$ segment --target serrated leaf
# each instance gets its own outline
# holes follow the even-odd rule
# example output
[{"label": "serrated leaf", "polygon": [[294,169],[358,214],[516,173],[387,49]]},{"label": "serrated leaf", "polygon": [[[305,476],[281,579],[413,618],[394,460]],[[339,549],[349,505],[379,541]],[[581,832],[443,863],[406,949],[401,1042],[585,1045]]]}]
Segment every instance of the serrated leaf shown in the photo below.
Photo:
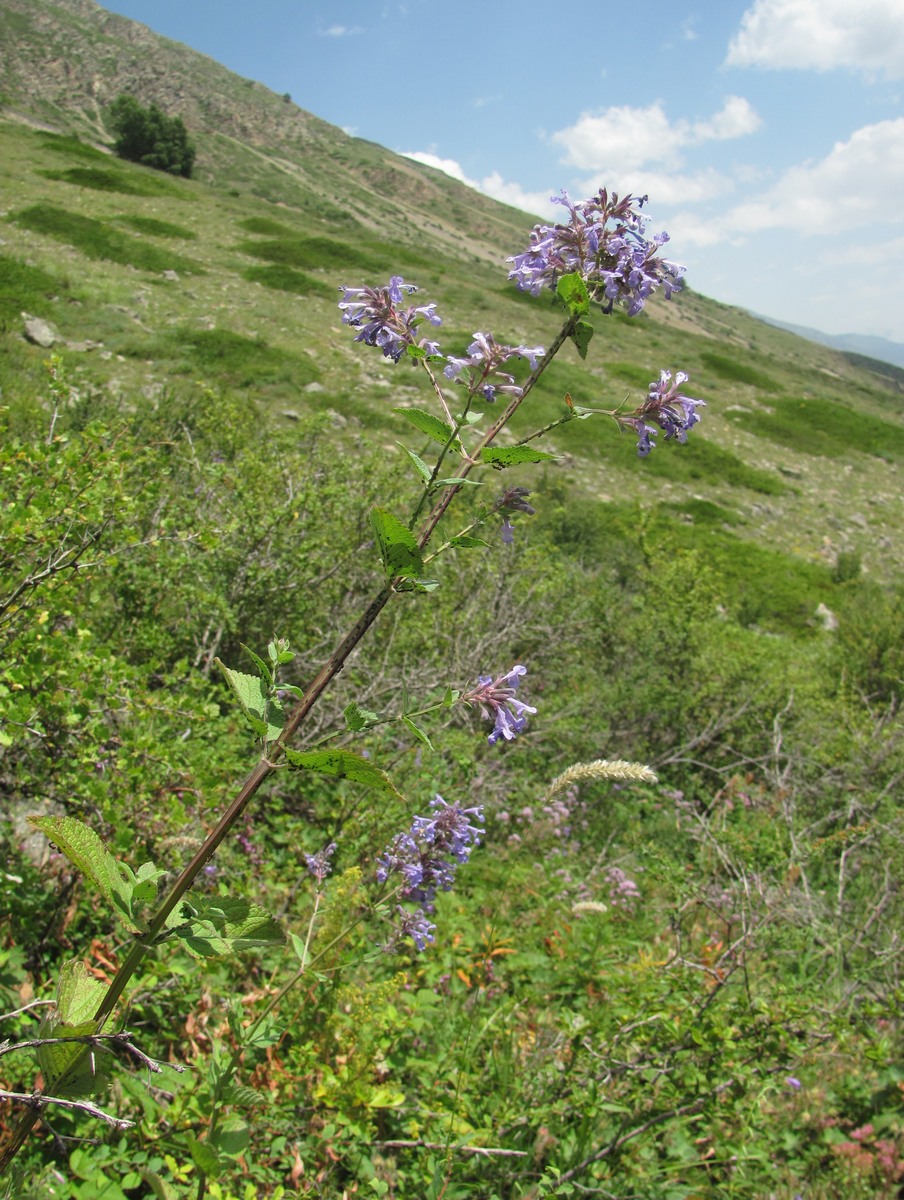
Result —
[{"label": "serrated leaf", "polygon": [[[240,643],[241,648],[246,652],[258,668],[261,675],[268,685],[272,685],[272,675],[271,670],[267,663],[258,655],[245,644]],[[270,642],[270,647],[274,644]]]},{"label": "serrated leaf", "polygon": [[372,762],[352,752],[340,749],[313,750],[303,752],[286,748],[285,756],[291,767],[315,771],[319,773],[347,779],[373,789],[386,795],[401,798],[388,776]]},{"label": "serrated leaf", "polygon": [[572,332],[570,337],[579,354],[582,359],[586,359],[588,347],[594,333],[594,326],[588,322],[580,321]]},{"label": "serrated leaf", "polygon": [[227,1085],[224,1091],[224,1103],[247,1109],[267,1102],[268,1097],[256,1089],[246,1085],[232,1083]]},{"label": "serrated leaf", "polygon": [[[41,1021],[39,1036],[45,1038],[58,1038],[90,1036],[98,1031],[94,1016],[107,991],[107,985],[90,975],[83,961],[69,961],[62,966],[58,983],[55,1009]],[[90,1055],[84,1044],[79,1042],[62,1042],[36,1047],[36,1058],[48,1086],[56,1087],[68,1096],[85,1096],[94,1092],[104,1085],[107,1073],[99,1055]]]},{"label": "serrated leaf", "polygon": [[213,659],[221,670],[228,685],[235,696],[243,713],[257,736],[269,742],[276,740],[282,731],[285,721],[285,715],[280,704],[267,696],[267,685],[262,678],[234,670],[225,666],[219,658]]},{"label": "serrated leaf", "polygon": [[80,960],[72,960],[63,964],[57,986],[56,1009],[55,1016],[60,1022],[71,1025],[83,1023],[92,1019],[107,991],[107,985],[90,974],[86,964]]},{"label": "serrated leaf", "polygon": [[356,702],[352,702],[345,708],[343,713],[348,731],[359,732],[381,721],[381,715],[361,707]]},{"label": "serrated leaf", "polygon": [[186,1140],[192,1159],[196,1167],[206,1175],[212,1178],[217,1178],[222,1171],[223,1165],[213,1147],[207,1143],[199,1141],[194,1135],[188,1134]]},{"label": "serrated leaf", "polygon": [[154,1200],[177,1200],[176,1194],[171,1188],[169,1184],[162,1179],[153,1171],[143,1166],[140,1170],[141,1179],[151,1188],[154,1196]]},{"label": "serrated leaf", "polygon": [[199,958],[214,957],[284,942],[285,936],[281,927],[263,908],[240,898],[215,897],[204,899],[196,903],[194,915],[175,930],[190,953]]},{"label": "serrated leaf", "polygon": [[[69,1097],[88,1096],[103,1088],[106,1084],[109,1073],[97,1051],[92,1055],[83,1042],[60,1042],[36,1047],[36,1058],[47,1085]],[[95,1022],[89,1021],[75,1025],[61,1024],[53,1026],[52,1030],[42,1029],[41,1036],[62,1038],[90,1036],[96,1032]]]},{"label": "serrated leaf", "polygon": [[250,1134],[248,1124],[238,1116],[230,1116],[225,1119],[220,1127],[216,1132],[213,1140],[217,1153],[235,1158],[246,1150],[250,1142]]},{"label": "serrated leaf", "polygon": [[470,548],[487,547],[488,543],[483,539],[467,535],[459,535],[449,539],[450,546],[461,548]]},{"label": "serrated leaf", "polygon": [[454,430],[450,425],[433,414],[417,408],[408,408],[398,407],[392,410],[402,416],[420,432],[432,440],[444,446],[451,440],[456,449],[460,443],[458,438],[454,437]]},{"label": "serrated leaf", "polygon": [[75,818],[67,816],[29,817],[30,824],[41,832],[59,848],[84,877],[94,884],[106,900],[112,905],[121,921],[130,932],[140,933],[143,929],[131,916],[133,885],[128,877],[131,873],[110,854],[100,837],[89,827]]},{"label": "serrated leaf", "polygon": [[415,453],[400,443],[397,443],[412,462],[424,483],[429,483],[432,473],[430,469],[422,459]]},{"label": "serrated leaf", "polygon": [[373,508],[371,512],[371,521],[375,531],[385,572],[390,579],[399,576],[408,578],[417,577],[424,569],[423,558],[415,537],[411,530],[390,512],[381,508]]},{"label": "serrated leaf", "polygon": [[433,752],[434,748],[427,733],[413,720],[407,716],[402,716],[402,722],[415,736],[419,740],[424,744]]},{"label": "serrated leaf", "polygon": [[561,276],[557,282],[556,289],[557,296],[568,308],[572,315],[579,315],[589,311],[589,293],[580,273],[574,272]]},{"label": "serrated leaf", "polygon": [[509,447],[486,447],[482,450],[481,455],[483,461],[501,469],[509,466],[553,460],[556,456],[546,452],[534,449],[528,446],[517,445]]}]

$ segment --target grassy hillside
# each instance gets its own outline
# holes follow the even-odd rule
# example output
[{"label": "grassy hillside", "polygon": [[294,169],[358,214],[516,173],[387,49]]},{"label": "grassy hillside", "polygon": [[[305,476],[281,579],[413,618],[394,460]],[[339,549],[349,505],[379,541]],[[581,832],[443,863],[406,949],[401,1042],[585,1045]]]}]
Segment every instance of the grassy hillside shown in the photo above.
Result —
[{"label": "grassy hillside", "polygon": [[[45,1112],[13,1164],[11,1195],[26,1200],[240,1200],[377,1195],[406,1200],[500,1200],[594,1194],[642,1200],[893,1199],[904,1182],[902,820],[904,372],[841,356],[689,291],[636,317],[600,314],[586,363],[568,343],[514,418],[511,440],[583,407],[635,406],[662,368],[689,372],[687,391],[707,404],[686,445],[660,443],[647,460],[604,419],[555,427],[549,463],[498,473],[474,458],[458,495],[420,554],[401,515],[427,499],[436,425],[392,411],[427,403],[418,370],[354,343],[337,310],[339,287],[406,277],[440,308],[442,351],[462,355],[477,329],[529,346],[551,341],[562,316],[507,284],[505,258],[524,248],[532,222],[439,174],[341,133],[265,89],[84,0],[6,0],[0,8],[0,494],[0,1034],[0,1163],[32,1115],[38,1011],[62,1037],[38,1057],[45,1088],[95,1100],[130,1128],[100,1127],[95,1109]],[[184,117],[198,148],[197,178],[187,182],[116,160],[106,148],[102,107],[127,89]],[[127,1022],[147,1059],[92,1032],[126,976]],[[535,515],[513,503],[514,544],[500,539],[500,491],[528,487]],[[291,739],[295,770],[274,738],[299,695],[316,704]],[[486,736],[505,704],[528,715],[513,739]],[[27,341],[24,312],[51,326],[52,347]],[[205,844],[249,769],[233,823]]]},{"label": "grassy hillside", "polygon": [[[384,281],[393,272],[417,283],[443,314],[442,348],[462,354],[474,329],[490,324],[499,337],[515,342],[542,343],[556,326],[546,302],[523,297],[506,282],[504,258],[524,246],[530,219],[491,203],[436,173],[335,131],[336,145],[316,183],[236,145],[230,172],[221,158],[219,183],[177,180],[116,159],[98,145],[58,132],[5,121],[0,127],[0,151],[7,166],[0,259],[0,319],[5,351],[1,382],[7,404],[41,386],[44,351],[23,341],[22,310],[51,322],[78,387],[121,396],[205,384],[248,391],[276,415],[330,409],[346,421],[395,433],[402,426],[387,410],[411,397],[403,375],[389,364],[362,361],[341,332],[336,305],[339,285]],[[661,367],[688,371],[692,393],[708,402],[699,437],[679,455],[656,454],[638,467],[629,440],[575,423],[558,442],[566,486],[603,501],[640,497],[663,502],[693,519],[693,503],[708,502],[730,512],[734,536],[765,540],[815,563],[856,551],[870,571],[886,578],[903,565],[900,470],[904,449],[900,380],[894,372],[881,374],[689,291],[669,303],[655,302],[641,319],[599,316],[596,358],[586,367],[575,354],[549,372],[525,421],[554,419],[566,389],[580,405],[609,405],[642,393]],[[196,133],[204,161],[208,139]],[[399,198],[419,195],[420,209]],[[262,166],[255,177],[248,155]]]}]

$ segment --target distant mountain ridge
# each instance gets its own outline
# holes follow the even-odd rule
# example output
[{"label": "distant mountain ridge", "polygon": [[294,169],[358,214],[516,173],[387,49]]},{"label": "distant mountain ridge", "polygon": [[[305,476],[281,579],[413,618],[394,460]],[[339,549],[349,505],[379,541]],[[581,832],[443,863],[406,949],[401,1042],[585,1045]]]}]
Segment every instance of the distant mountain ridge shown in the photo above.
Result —
[{"label": "distant mountain ridge", "polygon": [[778,320],[758,313],[751,313],[758,319],[776,327],[789,331],[816,343],[844,352],[891,364],[904,370],[904,344],[877,336],[856,334],[830,335],[812,328]]}]

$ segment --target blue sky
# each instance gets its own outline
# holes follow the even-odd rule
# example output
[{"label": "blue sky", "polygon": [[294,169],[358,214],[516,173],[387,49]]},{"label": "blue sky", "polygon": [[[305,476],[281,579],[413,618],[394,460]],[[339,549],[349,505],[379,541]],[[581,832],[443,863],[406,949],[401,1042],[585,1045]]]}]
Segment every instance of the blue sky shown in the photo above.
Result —
[{"label": "blue sky", "polygon": [[346,131],[442,167],[480,190],[546,218],[554,214],[547,197],[563,188],[580,199],[602,186],[648,195],[653,228],[670,232],[669,257],[688,266],[688,284],[715,299],[827,332],[875,334],[904,343],[904,0],[650,0],[639,8],[594,0],[562,7],[529,0],[255,0],[106,0],[104,7],[141,22],[264,84]]}]

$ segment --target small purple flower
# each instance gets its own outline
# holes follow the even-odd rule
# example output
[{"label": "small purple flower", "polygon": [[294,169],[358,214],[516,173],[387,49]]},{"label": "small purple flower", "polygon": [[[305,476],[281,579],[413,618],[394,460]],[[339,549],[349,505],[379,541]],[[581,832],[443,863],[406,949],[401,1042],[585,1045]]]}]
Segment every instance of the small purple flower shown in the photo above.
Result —
[{"label": "small purple flower", "polygon": [[332,842],[315,854],[304,854],[305,863],[309,872],[320,885],[331,871],[330,859],[337,849],[337,844]]},{"label": "small purple flower", "polygon": [[655,446],[654,436],[657,429],[647,421],[654,421],[664,433],[667,441],[673,439],[682,444],[686,443],[689,431],[701,420],[696,410],[705,406],[705,402],[685,396],[680,391],[681,385],[689,378],[685,372],[676,372],[674,384],[670,371],[661,371],[659,380],[650,383],[648,397],[640,407],[630,414],[616,416],[616,420],[624,427],[631,427],[638,434],[637,451],[639,457],[646,457]]},{"label": "small purple flower", "polygon": [[436,892],[450,890],[453,885],[456,865],[466,863],[474,846],[478,845],[483,831],[483,812],[481,806],[462,808],[458,802],[449,805],[438,793],[431,802],[432,816],[414,816],[409,832],[398,834],[378,860],[376,875],[378,882],[385,883],[394,875],[400,876],[399,896],[417,905],[414,911],[397,908],[402,919],[396,928],[396,936],[411,936],[418,951],[423,950],[427,941],[434,941],[432,931],[435,927],[427,921],[426,914],[432,913]]},{"label": "small purple flower", "polygon": [[555,289],[560,277],[572,273],[579,274],[587,286],[591,299],[601,304],[605,312],[611,312],[615,304],[624,304],[630,316],[639,313],[654,290],[662,285],[667,299],[680,289],[684,268],[657,256],[660,249],[669,239],[664,231],[648,239],[643,232],[648,221],[639,211],[646,200],[628,195],[620,199],[617,194],[602,189],[598,194],[583,202],[573,202],[565,191],[552,201],[568,209],[569,221],[552,226],[537,224],[531,232],[529,250],[508,260],[515,265],[509,275],[518,288],[538,297],[545,288]]},{"label": "small purple flower", "polygon": [[793,1076],[788,1076],[785,1080],[786,1085],[794,1091],[799,1091],[802,1087],[801,1081]]},{"label": "small purple flower", "polygon": [[461,697],[465,703],[478,705],[483,719],[495,719],[494,729],[488,737],[488,745],[494,745],[501,738],[510,741],[526,727],[527,714],[535,714],[537,710],[516,698],[515,694],[521,678],[526,674],[526,667],[517,664],[510,672],[495,679],[491,676],[478,676],[478,686]]},{"label": "small purple flower", "polygon": [[470,396],[479,395],[488,403],[494,403],[497,393],[519,397],[524,390],[516,385],[512,374],[500,370],[501,366],[514,357],[527,358],[532,372],[538,368],[538,359],[545,354],[544,347],[512,346],[498,345],[491,334],[477,331],[474,335],[474,340],[468,348],[468,357],[448,356],[444,374],[447,379],[457,381],[465,386]]},{"label": "small purple flower", "polygon": [[410,936],[419,952],[424,950],[427,942],[433,943],[435,939],[434,934],[435,924],[429,921],[425,913],[419,909],[412,911],[396,906],[397,918],[396,933],[399,938]]},{"label": "small purple flower", "polygon": [[514,541],[514,529],[508,513],[512,511],[520,511],[532,515],[536,512],[535,508],[526,501],[531,492],[523,486],[516,486],[506,490],[494,506],[494,511],[503,512],[502,539],[504,545],[512,545]]},{"label": "small purple flower", "polygon": [[418,290],[415,285],[405,283],[401,276],[392,276],[388,286],[375,288],[342,287],[343,297],[338,306],[343,312],[343,322],[360,330],[355,339],[367,345],[379,346],[384,356],[398,362],[408,346],[421,348],[426,354],[435,354],[439,351],[437,342],[417,338],[417,327],[425,320],[436,327],[443,322],[435,311],[435,303],[419,306],[403,307],[406,297]]}]

